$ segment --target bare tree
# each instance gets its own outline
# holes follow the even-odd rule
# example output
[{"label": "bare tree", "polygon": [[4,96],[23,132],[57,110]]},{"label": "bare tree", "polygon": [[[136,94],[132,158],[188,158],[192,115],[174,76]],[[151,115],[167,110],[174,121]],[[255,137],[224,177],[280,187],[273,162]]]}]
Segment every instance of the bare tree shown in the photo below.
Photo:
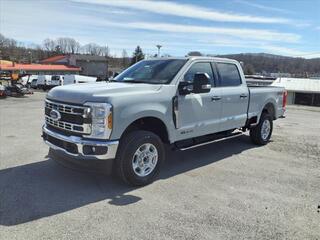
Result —
[{"label": "bare tree", "polygon": [[122,51],[122,56],[121,63],[123,68],[126,68],[129,64],[129,58],[126,50],[124,48]]},{"label": "bare tree", "polygon": [[2,48],[4,46],[6,38],[0,33],[0,47]]},{"label": "bare tree", "polygon": [[66,47],[67,51],[67,53],[70,53],[74,54],[79,52],[80,47],[80,43],[75,40],[76,39],[70,38],[65,38]]},{"label": "bare tree", "polygon": [[70,53],[72,54],[79,53],[80,47],[80,43],[78,42],[74,39],[73,38],[61,37],[56,40],[56,45],[59,45],[60,49],[63,54],[67,54]]},{"label": "bare tree", "polygon": [[68,43],[68,42],[67,38],[58,38],[56,41],[57,45],[59,46],[62,53],[65,54],[67,53]]},{"label": "bare tree", "polygon": [[43,46],[46,51],[48,51],[53,52],[55,49],[56,45],[55,41],[48,38],[46,38],[43,42]]},{"label": "bare tree", "polygon": [[103,47],[100,46],[94,43],[91,43],[84,45],[82,49],[83,49],[84,53],[87,54],[99,56],[102,56],[103,52]]},{"label": "bare tree", "polygon": [[102,51],[104,56],[107,58],[111,57],[110,56],[110,50],[108,46],[107,45],[104,47],[102,47]]}]

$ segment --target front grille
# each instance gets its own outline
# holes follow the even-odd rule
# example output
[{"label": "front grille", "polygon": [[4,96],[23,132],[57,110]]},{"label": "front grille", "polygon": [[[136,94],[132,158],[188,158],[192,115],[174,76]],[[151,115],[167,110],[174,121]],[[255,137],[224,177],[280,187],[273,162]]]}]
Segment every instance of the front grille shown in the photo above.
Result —
[{"label": "front grille", "polygon": [[[47,125],[70,132],[78,133],[83,134],[91,134],[91,118],[87,115],[89,107],[78,106],[55,102],[49,101],[51,100],[46,100],[45,105],[45,120]],[[53,118],[49,115],[52,110],[56,110],[60,113],[60,117],[58,120]]]},{"label": "front grille", "polygon": [[46,127],[46,128],[50,130],[61,134],[67,136],[78,136],[80,137],[84,135],[85,134],[74,132],[73,132],[59,128],[52,125],[47,124]]}]

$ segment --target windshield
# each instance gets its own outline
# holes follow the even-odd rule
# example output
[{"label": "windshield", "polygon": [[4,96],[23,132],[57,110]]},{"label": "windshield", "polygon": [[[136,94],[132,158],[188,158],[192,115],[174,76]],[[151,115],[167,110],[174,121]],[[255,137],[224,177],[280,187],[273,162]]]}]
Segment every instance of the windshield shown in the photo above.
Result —
[{"label": "windshield", "polygon": [[175,76],[181,68],[186,62],[188,60],[180,59],[169,59],[165,60],[145,60],[137,63],[126,70],[116,77],[113,81],[126,82],[148,83],[153,84],[165,84],[170,83]]}]

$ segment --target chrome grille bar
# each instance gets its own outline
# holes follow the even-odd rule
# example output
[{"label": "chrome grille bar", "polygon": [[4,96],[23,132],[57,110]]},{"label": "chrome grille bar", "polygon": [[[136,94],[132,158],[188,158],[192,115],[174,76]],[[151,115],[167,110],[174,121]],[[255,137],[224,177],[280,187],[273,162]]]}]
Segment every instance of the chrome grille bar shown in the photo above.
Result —
[{"label": "chrome grille bar", "polygon": [[45,106],[50,109],[54,109],[60,111],[58,112],[62,112],[77,115],[81,115],[85,117],[85,116],[89,109],[89,107],[76,106],[67,104],[53,102],[49,100],[45,100]]},{"label": "chrome grille bar", "polygon": [[[55,127],[65,130],[73,132],[81,133],[86,134],[90,134],[91,132],[91,126],[92,125],[88,124],[79,125],[66,122],[53,120],[51,117],[47,116],[45,116],[46,123]],[[78,130],[81,129],[83,130]]]}]

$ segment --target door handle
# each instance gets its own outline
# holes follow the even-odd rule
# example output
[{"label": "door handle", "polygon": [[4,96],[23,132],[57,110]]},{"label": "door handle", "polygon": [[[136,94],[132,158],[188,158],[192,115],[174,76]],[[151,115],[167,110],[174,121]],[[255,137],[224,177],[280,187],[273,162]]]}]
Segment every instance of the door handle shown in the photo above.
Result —
[{"label": "door handle", "polygon": [[241,93],[240,98],[247,98],[248,96],[246,94],[242,94]]},{"label": "door handle", "polygon": [[211,101],[216,101],[221,100],[221,97],[219,96],[213,96],[212,98],[211,96]]}]

